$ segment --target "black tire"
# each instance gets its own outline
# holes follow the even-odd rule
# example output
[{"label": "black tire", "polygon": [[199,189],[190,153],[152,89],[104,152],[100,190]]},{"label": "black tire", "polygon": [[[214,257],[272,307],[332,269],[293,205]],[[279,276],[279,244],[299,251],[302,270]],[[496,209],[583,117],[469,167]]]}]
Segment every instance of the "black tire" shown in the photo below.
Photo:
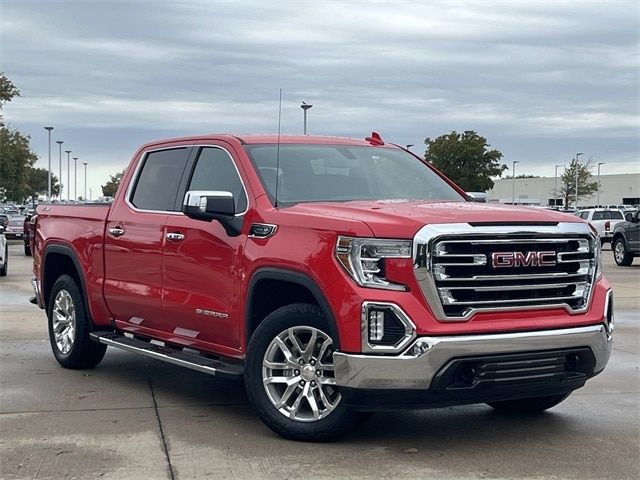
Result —
[{"label": "black tire", "polygon": [[4,256],[3,265],[0,266],[0,277],[3,277],[7,275],[8,271],[8,245],[5,245],[5,249]]},{"label": "black tire", "polygon": [[488,405],[497,410],[508,413],[523,414],[538,414],[557,405],[566,399],[571,394],[569,393],[564,394],[541,397],[521,399],[488,403]]},{"label": "black tire", "polygon": [[626,243],[622,237],[618,237],[613,241],[612,246],[613,254],[615,262],[619,266],[630,266],[632,263],[634,258],[633,254],[629,252],[627,248]]},{"label": "black tire", "polygon": [[24,252],[25,256],[32,256],[31,249],[29,244],[25,243],[24,246]]},{"label": "black tire", "polygon": [[[51,346],[54,356],[61,366],[71,369],[90,369],[99,364],[106,352],[106,345],[92,341],[89,336],[92,328],[84,298],[74,278],[68,275],[63,275],[58,278],[53,286],[47,311],[49,336]],[[63,296],[65,291],[71,299],[75,317],[73,332],[68,337],[73,339],[68,351],[64,351],[58,346],[54,333],[54,317],[56,311],[63,312],[56,308],[56,300],[59,294]]]},{"label": "black tire", "polygon": [[307,422],[289,418],[279,411],[269,398],[266,388],[263,383],[263,361],[270,344],[276,337],[292,327],[310,327],[318,330],[331,340],[326,321],[321,309],[317,306],[306,304],[292,304],[278,309],[267,316],[256,329],[249,342],[245,367],[244,380],[249,402],[266,425],[275,432],[285,438],[300,441],[326,442],[338,439],[353,430],[367,419],[369,415],[352,411],[342,402],[338,402],[334,409],[322,418]]}]

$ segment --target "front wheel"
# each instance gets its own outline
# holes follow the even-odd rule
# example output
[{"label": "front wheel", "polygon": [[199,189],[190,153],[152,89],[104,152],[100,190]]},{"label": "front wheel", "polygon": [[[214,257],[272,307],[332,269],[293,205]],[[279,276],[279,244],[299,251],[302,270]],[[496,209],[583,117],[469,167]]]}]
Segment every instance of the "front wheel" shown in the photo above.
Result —
[{"label": "front wheel", "polygon": [[61,275],[53,285],[48,308],[48,323],[50,343],[55,357],[59,364],[66,368],[75,369],[86,369],[93,368],[101,361],[105,354],[106,346],[92,341],[89,336],[91,329],[91,324],[83,296],[75,280],[70,275]]},{"label": "front wheel", "polygon": [[614,259],[617,265],[622,266],[629,266],[633,261],[633,255],[627,251],[626,244],[623,238],[617,238],[613,243],[613,249]]},{"label": "front wheel", "polygon": [[334,343],[329,334],[325,318],[319,306],[304,304],[293,304],[278,309],[266,317],[254,332],[249,343],[245,368],[245,386],[250,403],[267,426],[280,435],[288,439],[306,441],[330,441],[342,437],[364,420],[366,415],[349,410],[342,400],[339,390],[335,384],[333,360]]},{"label": "front wheel", "polygon": [[564,394],[541,397],[521,399],[505,401],[493,402],[488,403],[488,405],[497,410],[509,413],[524,414],[533,414],[540,413],[557,405],[566,399],[569,395],[569,393]]}]

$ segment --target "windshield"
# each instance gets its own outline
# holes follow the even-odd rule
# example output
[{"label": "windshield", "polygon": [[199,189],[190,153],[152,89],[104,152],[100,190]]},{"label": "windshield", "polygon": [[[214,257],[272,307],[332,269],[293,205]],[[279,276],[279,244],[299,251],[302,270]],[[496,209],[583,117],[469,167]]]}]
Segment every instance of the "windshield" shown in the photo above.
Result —
[{"label": "windshield", "polygon": [[280,145],[279,165],[276,169],[277,144],[262,145],[245,145],[245,149],[252,160],[272,201],[275,199],[276,181],[278,177],[278,203],[295,203],[321,201],[387,200],[401,200],[464,201],[463,197],[433,171],[413,156],[399,149],[371,147],[332,145]]}]

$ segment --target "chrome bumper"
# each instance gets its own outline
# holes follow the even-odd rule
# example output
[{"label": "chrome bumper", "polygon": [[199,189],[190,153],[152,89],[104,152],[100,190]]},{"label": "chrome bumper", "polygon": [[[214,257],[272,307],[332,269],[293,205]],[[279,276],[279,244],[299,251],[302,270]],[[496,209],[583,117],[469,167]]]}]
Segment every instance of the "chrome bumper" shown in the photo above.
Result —
[{"label": "chrome bumper", "polygon": [[[593,352],[595,359],[595,374],[605,368],[611,354],[612,346],[613,318],[609,321],[603,318],[603,324],[584,327],[529,332],[456,336],[430,337],[418,337],[402,356],[383,356],[356,354],[337,352],[333,355],[336,381],[337,386],[361,389],[428,389],[439,370],[453,359],[470,356],[542,351],[564,348],[589,347]],[[409,352],[422,351],[417,356]]]}]

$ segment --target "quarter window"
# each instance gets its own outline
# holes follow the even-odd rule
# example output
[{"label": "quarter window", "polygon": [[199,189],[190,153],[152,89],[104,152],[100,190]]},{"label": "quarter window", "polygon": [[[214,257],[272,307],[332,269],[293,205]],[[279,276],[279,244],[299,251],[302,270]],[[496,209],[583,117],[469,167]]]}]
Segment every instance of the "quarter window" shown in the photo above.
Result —
[{"label": "quarter window", "polygon": [[175,211],[175,201],[180,182],[188,157],[186,148],[180,148],[147,153],[130,202],[137,208],[145,210],[166,211]]},{"label": "quarter window", "polygon": [[193,191],[227,191],[232,193],[234,198],[236,214],[246,211],[247,205],[247,199],[245,191],[233,160],[225,150],[219,148],[205,147],[201,151],[192,176],[188,190]]}]

